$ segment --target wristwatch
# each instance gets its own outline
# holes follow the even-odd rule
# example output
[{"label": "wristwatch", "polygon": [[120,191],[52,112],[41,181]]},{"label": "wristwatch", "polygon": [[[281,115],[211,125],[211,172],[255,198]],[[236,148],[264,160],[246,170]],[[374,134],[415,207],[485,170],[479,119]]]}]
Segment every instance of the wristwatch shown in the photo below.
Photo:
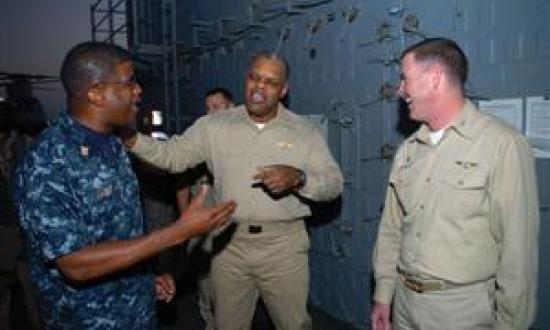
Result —
[{"label": "wristwatch", "polygon": [[298,177],[299,183],[297,187],[298,188],[303,188],[301,187],[305,186],[307,179],[306,173],[302,170],[298,169]]}]

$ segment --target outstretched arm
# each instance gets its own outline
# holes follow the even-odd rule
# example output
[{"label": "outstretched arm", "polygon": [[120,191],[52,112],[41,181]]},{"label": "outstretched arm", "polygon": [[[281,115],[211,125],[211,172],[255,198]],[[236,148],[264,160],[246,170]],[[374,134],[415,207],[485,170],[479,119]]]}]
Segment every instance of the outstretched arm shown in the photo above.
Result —
[{"label": "outstretched arm", "polygon": [[164,249],[179,244],[192,237],[209,231],[222,225],[237,206],[233,201],[220,203],[210,207],[203,206],[207,188],[203,188],[199,194],[195,197],[177,221],[163,228],[146,235],[133,239],[108,241],[84,247],[76,251],[56,259],[56,263],[61,272],[70,280],[77,282],[86,282],[130,267],[154,255]]}]

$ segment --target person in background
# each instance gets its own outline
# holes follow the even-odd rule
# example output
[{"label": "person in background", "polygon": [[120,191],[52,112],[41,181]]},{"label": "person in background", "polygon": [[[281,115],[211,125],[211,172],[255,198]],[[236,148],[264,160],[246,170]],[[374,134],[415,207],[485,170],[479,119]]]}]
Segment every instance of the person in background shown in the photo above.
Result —
[{"label": "person in background", "polygon": [[[214,303],[214,294],[212,282],[210,274],[210,265],[213,254],[212,240],[214,236],[212,232],[204,236],[192,239],[188,244],[187,251],[192,268],[195,270],[197,276],[198,304],[200,313],[205,323],[205,330],[215,330]],[[213,178],[204,162],[186,171],[183,175],[188,184],[184,184],[183,188],[177,190],[177,195],[178,207],[181,213],[186,208],[191,196],[196,195],[203,185],[208,185],[209,189],[206,198],[206,204],[214,204],[216,200],[215,193],[213,189]],[[205,92],[205,104],[206,114],[211,114],[228,109],[234,106],[232,93],[227,89],[220,87],[216,87]]]},{"label": "person in background", "polygon": [[156,325],[154,298],[169,301],[176,290],[170,276],[153,277],[146,264],[148,259],[164,249],[179,244],[193,236],[221,226],[235,208],[235,203],[231,201],[208,207],[202,205],[206,191],[202,191],[177,220],[168,226],[145,235],[137,182],[128,158],[119,138],[113,134],[114,129],[132,127],[142,87],[135,81],[131,53],[115,44],[84,42],[71,49],[64,59],[61,70],[61,79],[68,96],[68,111],[38,137],[19,164],[14,176],[13,193],[29,257],[31,278],[36,289],[44,323],[47,329],[154,329]]},{"label": "person in background", "polygon": [[213,176],[217,199],[234,198],[239,205],[232,218],[237,226],[228,243],[213,259],[211,272],[215,295],[215,309],[216,327],[221,330],[249,329],[258,298],[262,298],[277,329],[294,330],[311,328],[311,321],[306,308],[309,282],[308,254],[309,240],[303,219],[311,212],[306,200],[325,201],[336,199],[343,190],[343,177],[319,130],[305,119],[286,109],[279,101],[287,94],[288,69],[286,62],[277,54],[261,52],[251,58],[245,81],[245,105],[201,118],[182,135],[173,137],[165,142],[155,141],[141,134],[126,139],[125,143],[135,154],[159,167],[176,173],[205,161]]},{"label": "person in background", "polygon": [[[179,187],[178,183],[181,178],[181,174],[172,174],[166,171],[161,170],[135,157],[130,157],[137,178],[141,196],[141,202],[143,209],[143,213],[146,233],[165,227],[176,219],[178,214],[183,212],[184,208],[178,210],[179,200],[176,199],[176,193]],[[181,249],[177,246],[165,250],[160,253],[154,258],[153,267],[156,273],[163,273],[168,272],[175,276],[178,275],[182,257],[180,254]],[[166,134],[158,128],[153,125],[153,115],[156,110],[148,108],[138,113],[139,123],[138,130],[144,134],[157,138],[161,134]],[[211,194],[209,190],[207,196]],[[188,204],[189,200],[184,201]]]},{"label": "person in background", "polygon": [[[169,173],[129,155],[138,183],[145,227],[144,233],[149,233],[164,227],[175,221],[184,208],[178,214],[176,195],[182,175]],[[185,292],[186,281],[181,279],[181,275],[185,269],[183,248],[179,245],[171,247],[160,252],[153,258],[151,258],[149,263],[154,274],[170,274],[177,283],[179,293]],[[166,139],[167,135],[161,121],[162,117],[155,108],[148,106],[143,106],[142,110],[138,112],[137,117],[136,128],[141,132],[157,139]],[[165,325],[173,323],[178,315],[176,301],[168,304],[163,301],[158,301],[156,305],[158,325],[161,329]],[[208,191],[207,196],[212,193]]]},{"label": "person in background", "polygon": [[[392,328],[391,319],[395,330],[408,329],[436,330],[443,329],[469,330],[482,329],[527,329],[534,319],[536,310],[539,214],[537,188],[533,155],[525,138],[515,130],[489,115],[481,113],[465,95],[464,86],[468,71],[467,57],[455,42],[445,38],[430,38],[409,47],[402,53],[400,95],[408,105],[410,117],[423,125],[403,142],[396,154],[390,175],[385,204],[373,257],[376,285],[371,320],[373,330],[387,330]],[[390,307],[393,299],[393,318]]]},{"label": "person in background", "polygon": [[[187,170],[185,174],[186,178],[182,180],[180,185],[182,188],[178,189],[176,198],[180,212],[185,209],[192,193],[190,186],[191,185],[195,184],[195,189],[202,184],[206,184],[212,186],[212,175],[208,170],[204,162],[191,169]],[[209,90],[205,93],[205,111],[207,115],[211,114],[234,107],[233,95],[230,91],[222,87],[216,87]],[[214,202],[214,192],[210,189],[206,197],[207,202]]]},{"label": "person in background", "polygon": [[[28,272],[29,264],[25,254],[16,208],[12,197],[11,184],[13,177],[13,171],[17,163],[34,138],[47,124],[41,106],[25,108],[17,106],[17,102],[0,99],[0,329],[7,330],[14,329],[41,329],[41,323],[35,298]],[[33,116],[35,120],[26,120],[28,115]]]},{"label": "person in background", "polygon": [[205,94],[205,106],[207,114],[211,114],[221,110],[230,109],[228,108],[234,107],[233,95],[230,91],[222,87],[217,87],[207,91]]}]

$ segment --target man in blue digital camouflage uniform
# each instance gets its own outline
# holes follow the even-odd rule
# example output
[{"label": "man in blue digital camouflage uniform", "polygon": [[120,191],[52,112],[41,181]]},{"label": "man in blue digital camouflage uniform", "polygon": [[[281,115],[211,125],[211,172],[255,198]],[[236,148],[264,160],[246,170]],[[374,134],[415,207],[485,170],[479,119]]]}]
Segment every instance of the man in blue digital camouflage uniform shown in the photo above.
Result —
[{"label": "man in blue digital camouflage uniform", "polygon": [[132,126],[141,89],[134,79],[131,54],[118,46],[95,42],[87,42],[76,46],[69,52],[62,65],[61,78],[68,96],[68,113],[61,116],[55,124],[39,136],[17,168],[14,185],[14,195],[21,221],[31,265],[31,277],[37,290],[44,324],[49,329],[155,329],[154,298],[169,301],[174,293],[173,281],[163,275],[153,279],[145,264],[147,259],[165,248],[176,245],[191,237],[222,225],[235,208],[234,202],[227,202],[208,207],[202,206],[206,192],[204,189],[176,221],[165,227],[145,235],[136,179],[119,138],[112,134],[114,128]]}]

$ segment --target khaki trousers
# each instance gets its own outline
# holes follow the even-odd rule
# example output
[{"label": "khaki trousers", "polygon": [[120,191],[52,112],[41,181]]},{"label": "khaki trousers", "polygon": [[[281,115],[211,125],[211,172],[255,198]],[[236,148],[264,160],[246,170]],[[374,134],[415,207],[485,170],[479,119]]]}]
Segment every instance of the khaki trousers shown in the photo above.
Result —
[{"label": "khaki trousers", "polygon": [[214,258],[211,272],[215,295],[215,312],[217,330],[249,330],[251,325],[258,298],[261,296],[277,329],[282,330],[311,330],[311,321],[306,309],[309,281],[308,255],[309,239],[303,221],[288,223],[277,223],[261,225],[261,232],[250,230],[248,224],[240,223],[233,237],[227,246]]},{"label": "khaki trousers", "polygon": [[213,308],[214,296],[211,277],[209,273],[201,276],[198,280],[198,304],[200,313],[202,317],[205,322],[205,330],[216,330],[215,321]]},{"label": "khaki trousers", "polygon": [[393,311],[393,330],[472,330],[493,329],[495,322],[495,284],[494,280],[485,281],[470,285],[450,289],[418,293],[406,287],[400,278],[396,290]]}]

